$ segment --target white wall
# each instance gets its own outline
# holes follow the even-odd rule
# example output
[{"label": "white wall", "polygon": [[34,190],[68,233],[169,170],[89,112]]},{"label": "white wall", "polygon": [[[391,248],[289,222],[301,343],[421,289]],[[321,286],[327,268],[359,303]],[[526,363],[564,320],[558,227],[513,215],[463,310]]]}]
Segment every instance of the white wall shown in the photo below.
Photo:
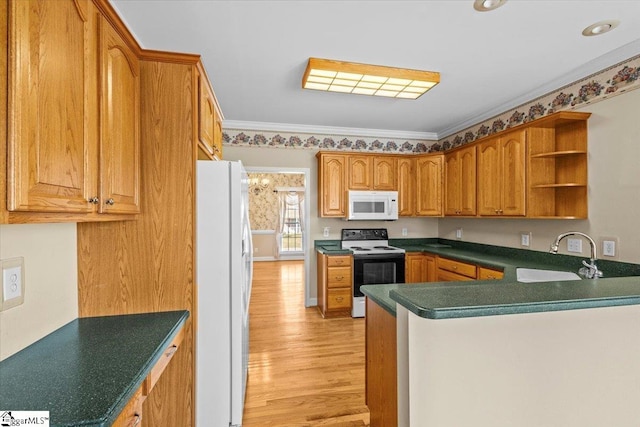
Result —
[{"label": "white wall", "polygon": [[[442,218],[439,222],[439,237],[454,239],[456,228],[463,227],[463,240],[468,241],[520,248],[520,231],[529,231],[533,233],[531,249],[545,251],[559,233],[572,230],[585,232],[598,241],[603,237],[619,237],[619,257],[607,259],[636,263],[640,263],[640,228],[638,224],[640,217],[640,123],[638,112],[640,105],[640,90],[636,90],[584,107],[579,111],[592,112],[589,123],[589,220],[526,220]],[[583,257],[588,254],[588,245],[583,245]],[[563,253],[566,247],[564,243],[560,246]],[[599,256],[603,249],[598,244]]]},{"label": "white wall", "polygon": [[0,360],[6,358],[72,320],[78,317],[77,284],[77,264],[76,223],[68,224],[46,224],[0,225],[0,259],[24,257],[24,273],[25,287],[24,304],[0,313]]}]

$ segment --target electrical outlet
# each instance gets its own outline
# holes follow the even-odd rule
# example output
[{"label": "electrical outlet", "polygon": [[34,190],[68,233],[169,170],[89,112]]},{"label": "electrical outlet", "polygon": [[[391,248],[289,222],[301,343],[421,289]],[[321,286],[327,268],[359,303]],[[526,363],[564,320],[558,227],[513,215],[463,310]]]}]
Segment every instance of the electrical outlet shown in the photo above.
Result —
[{"label": "electrical outlet", "polygon": [[462,228],[458,228],[457,230],[456,228],[456,238],[457,240],[461,240],[463,235],[463,230]]},{"label": "electrical outlet", "polygon": [[0,311],[2,311],[24,303],[24,261],[22,256],[17,258],[9,259],[0,261],[2,274],[1,275],[2,282],[0,287],[2,292],[2,297],[0,300]]},{"label": "electrical outlet", "polygon": [[328,227],[324,227],[323,232],[323,237],[329,237],[329,232],[330,228]]},{"label": "electrical outlet", "polygon": [[408,232],[407,228],[402,228],[402,236],[405,236],[405,238],[408,234]]},{"label": "electrical outlet", "polygon": [[602,255],[609,257],[616,258],[619,250],[619,239],[616,237],[602,237],[601,239]]},{"label": "electrical outlet", "polygon": [[567,251],[569,252],[578,253],[582,253],[582,240],[578,238],[568,238],[567,241]]},{"label": "electrical outlet", "polygon": [[521,246],[526,247],[530,247],[531,243],[531,233],[529,232],[521,232]]}]

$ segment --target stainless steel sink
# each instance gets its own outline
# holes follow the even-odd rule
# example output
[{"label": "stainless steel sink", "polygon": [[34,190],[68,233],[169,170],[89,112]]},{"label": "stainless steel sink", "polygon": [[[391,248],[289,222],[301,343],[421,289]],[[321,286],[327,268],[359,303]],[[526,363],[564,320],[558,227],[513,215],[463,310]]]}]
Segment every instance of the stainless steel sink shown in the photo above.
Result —
[{"label": "stainless steel sink", "polygon": [[581,277],[574,273],[565,271],[535,269],[523,268],[517,268],[516,271],[517,277],[517,281],[525,283],[536,282],[562,281],[575,280],[581,280]]}]

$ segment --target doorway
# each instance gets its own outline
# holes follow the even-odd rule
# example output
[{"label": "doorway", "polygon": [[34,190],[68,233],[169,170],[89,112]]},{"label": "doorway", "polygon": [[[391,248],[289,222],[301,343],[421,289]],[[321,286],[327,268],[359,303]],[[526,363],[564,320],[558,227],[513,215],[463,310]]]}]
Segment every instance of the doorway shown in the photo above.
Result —
[{"label": "doorway", "polygon": [[254,260],[258,262],[265,261],[304,260],[305,272],[305,306],[313,305],[309,298],[310,257],[313,252],[309,223],[310,219],[310,204],[308,186],[310,179],[310,168],[260,167],[250,167],[245,167],[249,178],[249,201],[251,229],[254,246]]}]

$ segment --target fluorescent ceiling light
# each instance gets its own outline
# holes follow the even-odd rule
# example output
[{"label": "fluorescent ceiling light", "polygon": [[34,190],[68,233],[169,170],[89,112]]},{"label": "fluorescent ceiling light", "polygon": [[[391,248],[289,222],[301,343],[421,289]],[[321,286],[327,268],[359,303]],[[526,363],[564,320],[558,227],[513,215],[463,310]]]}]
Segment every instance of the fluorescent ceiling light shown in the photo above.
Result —
[{"label": "fluorescent ceiling light", "polygon": [[440,74],[436,72],[406,69],[383,66],[354,63],[315,58],[310,58],[302,81],[302,88],[308,89],[337,92],[400,98],[405,99],[416,99],[440,82]]}]

